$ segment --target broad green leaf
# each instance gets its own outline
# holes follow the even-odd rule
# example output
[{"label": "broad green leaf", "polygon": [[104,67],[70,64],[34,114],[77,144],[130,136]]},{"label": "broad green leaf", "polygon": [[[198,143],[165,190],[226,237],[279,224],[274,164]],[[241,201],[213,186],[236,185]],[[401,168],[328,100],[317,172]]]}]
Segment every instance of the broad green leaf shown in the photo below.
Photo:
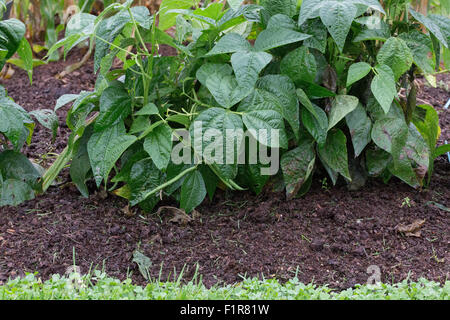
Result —
[{"label": "broad green leaf", "polygon": [[298,137],[298,133],[300,125],[299,122],[299,105],[298,100],[296,94],[295,85],[289,77],[282,75],[266,75],[258,80],[257,84],[257,88],[262,89],[271,93],[279,99],[277,100],[281,103],[282,109],[281,115],[284,117],[291,127],[296,137]]},{"label": "broad green leaf", "polygon": [[365,110],[363,106],[360,103],[355,110],[350,113],[346,116],[346,122],[350,132],[355,154],[355,158],[359,156],[364,149],[371,140],[371,135],[372,123]]},{"label": "broad green leaf", "polygon": [[16,180],[10,179],[2,180],[0,174],[0,207],[9,205],[10,206],[16,206],[26,201],[34,199],[35,195],[31,187],[24,182],[20,180]]},{"label": "broad green leaf", "polygon": [[345,116],[355,110],[358,105],[359,101],[357,97],[346,95],[337,95],[332,101],[332,105],[329,117],[329,121],[328,130],[329,130],[339,123]]},{"label": "broad green leaf", "polygon": [[20,106],[7,96],[2,96],[0,99],[0,132],[12,143],[15,148],[15,150],[19,150],[27,139],[32,133],[32,129],[26,129],[26,125],[32,126],[33,122],[27,112]]},{"label": "broad green leaf", "polygon": [[385,171],[392,159],[391,155],[387,152],[381,149],[367,149],[366,154],[366,163],[368,174],[373,177],[377,177],[381,175]]},{"label": "broad green leaf", "polygon": [[[224,14],[223,10],[224,6],[224,3],[218,2],[214,3],[214,2],[209,4],[205,7],[200,7],[193,11],[193,14],[200,16],[206,17],[215,20],[213,21],[218,21],[223,15]],[[237,5],[237,7],[231,9],[235,10],[239,7],[241,3],[238,4],[236,3],[241,0],[232,0],[227,3],[231,6],[235,6]]]},{"label": "broad green leaf", "polygon": [[398,105],[394,103],[393,102],[387,114],[385,112],[381,106],[377,101],[373,95],[370,95],[367,101],[366,110],[369,116],[372,120],[373,122],[379,120],[387,118],[397,118],[401,119],[405,117],[403,109]]},{"label": "broad green leaf", "polygon": [[263,89],[255,88],[249,96],[246,97],[239,105],[237,112],[247,112],[257,110],[272,110],[276,111],[281,114],[283,113],[283,106],[277,96],[270,92]]},{"label": "broad green leaf", "polygon": [[318,151],[321,159],[329,168],[345,177],[346,179],[351,181],[351,177],[349,171],[348,165],[347,140],[345,135],[340,129],[334,129],[329,131],[325,145],[323,147],[319,146]]},{"label": "broad green leaf", "polygon": [[258,79],[260,72],[270,63],[272,59],[272,55],[264,52],[236,52],[231,57],[231,61],[236,78],[238,83],[241,88],[246,89],[253,89]]},{"label": "broad green leaf", "polygon": [[26,71],[29,77],[30,83],[31,85],[32,81],[33,69],[34,63],[32,50],[30,45],[27,39],[23,38],[17,50],[17,53],[22,61],[23,62],[21,67]]},{"label": "broad green leaf", "polygon": [[411,51],[413,58],[414,63],[425,73],[433,73],[435,68],[433,59],[429,58],[429,54],[433,51],[433,46],[430,37],[417,30],[412,30],[411,32],[399,34],[399,38],[405,41],[405,42]]},{"label": "broad green leaf", "polygon": [[[375,122],[372,137],[376,136],[378,141],[373,140],[381,147],[384,143],[383,150],[390,148],[393,160],[388,166],[389,171],[412,187],[416,188],[420,186],[425,175],[428,169],[429,159],[429,151],[424,141],[417,130],[412,124],[409,129],[403,119],[386,119]],[[413,169],[413,164],[416,169]]]},{"label": "broad green leaf", "polygon": [[298,84],[300,88],[304,91],[306,95],[312,99],[318,99],[331,97],[335,97],[336,95],[337,94],[325,88],[314,83],[300,81]]},{"label": "broad green leaf", "polygon": [[97,16],[86,13],[77,13],[71,17],[67,24],[65,31],[65,37],[69,37],[73,35],[79,34],[86,35],[91,35],[94,30],[96,17]]},{"label": "broad green leaf", "polygon": [[293,124],[297,126],[296,136],[298,136],[298,129],[299,127],[298,114],[296,119],[289,119],[287,114],[286,109],[281,102],[280,98],[276,96],[272,93],[263,89],[255,89],[252,94],[242,101],[238,109],[239,112],[249,113],[253,111],[263,111],[269,110],[275,112],[276,115],[282,115],[284,118],[292,123],[292,120],[297,120]]},{"label": "broad green leaf", "polygon": [[24,24],[20,21],[16,19],[10,19],[8,20],[0,21],[0,50],[4,50],[8,53],[0,60],[0,68],[2,68],[6,60],[12,57],[19,47],[25,34],[26,28]]},{"label": "broad green leaf", "polygon": [[69,36],[62,39],[53,44],[50,48],[47,53],[48,60],[52,60],[52,56],[53,57],[57,54],[57,50],[62,47],[65,47],[64,51],[65,51],[64,59],[65,57],[66,59],[66,55],[70,50],[72,48],[81,42],[86,40],[90,37],[88,36],[84,36],[83,38],[81,34],[76,34]]},{"label": "broad green leaf", "polygon": [[259,163],[255,164],[247,164],[242,167],[242,173],[240,170],[239,174],[244,180],[246,185],[257,195],[261,193],[264,187],[271,176],[269,175],[262,175],[261,170],[264,166]]},{"label": "broad green leaf", "polygon": [[305,92],[301,89],[300,88],[296,90],[296,94],[301,104],[302,105],[318,120],[320,121],[320,117],[309,98]]},{"label": "broad green leaf", "polygon": [[65,105],[76,100],[80,95],[78,94],[66,94],[60,97],[59,97],[54,108],[54,111],[56,111]]},{"label": "broad green leaf", "polygon": [[449,153],[450,151],[450,144],[444,144],[435,149],[433,156],[435,159],[440,156],[446,153]]},{"label": "broad green leaf", "polygon": [[375,98],[383,109],[385,113],[388,113],[391,107],[392,102],[397,95],[396,85],[394,75],[392,71],[387,65],[376,66],[375,69],[377,74],[375,76],[372,81],[371,86],[371,90]]},{"label": "broad green leaf", "polygon": [[164,31],[175,25],[177,13],[169,13],[168,11],[175,9],[188,9],[197,5],[199,0],[163,0],[159,9],[159,21],[158,28]]},{"label": "broad green leaf", "polygon": [[240,6],[244,0],[228,0],[228,3],[233,10],[237,10]]},{"label": "broad green leaf", "polygon": [[169,163],[172,150],[172,130],[167,124],[163,124],[158,126],[149,133],[146,138],[144,142],[144,149],[151,157],[154,163],[159,170],[164,171],[167,167]]},{"label": "broad green leaf", "polygon": [[30,112],[29,114],[35,117],[41,125],[48,129],[52,131],[52,136],[54,140],[56,136],[59,123],[58,117],[56,114],[53,110],[47,109],[42,109],[38,110],[35,110]]},{"label": "broad green leaf", "polygon": [[166,118],[166,121],[180,124],[186,127],[188,127],[191,121],[188,115],[178,114],[174,114],[176,115],[172,115]]},{"label": "broad green leaf", "polygon": [[143,107],[138,111],[134,114],[137,116],[154,115],[160,114],[157,106],[153,103],[149,103]]},{"label": "broad green leaf", "polygon": [[68,52],[76,46],[89,38],[93,34],[95,27],[95,21],[97,17],[93,15],[86,13],[79,13],[72,16],[72,17],[67,24],[65,32],[65,38],[59,41],[52,46],[48,52],[46,56],[52,56],[53,52],[59,47],[64,46],[64,59]]},{"label": "broad green leaf", "polygon": [[280,66],[281,73],[286,75],[290,77],[293,81],[297,83],[299,81],[314,82],[317,72],[317,66],[315,58],[313,54],[309,50],[307,46],[303,46],[288,53],[282,60]]},{"label": "broad green leaf", "polygon": [[159,201],[160,197],[159,192],[147,198],[145,198],[148,193],[162,184],[163,180],[161,173],[150,158],[146,158],[135,163],[132,167],[128,183],[131,191],[130,204],[133,206],[139,204],[144,211],[150,212]]},{"label": "broad green leaf", "polygon": [[313,48],[318,50],[324,54],[326,50],[328,32],[326,27],[319,18],[306,21],[301,27],[301,31],[306,34],[312,35],[312,37],[305,40],[303,44],[308,47]]},{"label": "broad green leaf", "polygon": [[350,6],[358,5],[362,5],[377,11],[384,14],[385,12],[383,8],[378,0],[303,0],[302,3],[299,18],[298,24],[301,26],[307,19],[315,18],[319,16],[322,8],[330,8],[335,2],[339,3],[343,5],[352,5]]},{"label": "broad green leaf", "polygon": [[121,167],[119,173],[111,179],[111,182],[128,182],[130,177],[131,170],[134,164],[139,161],[148,158],[148,153],[143,150],[141,145],[137,146],[137,143],[125,151],[121,158],[120,157]]},{"label": "broad green leaf", "polygon": [[369,74],[372,69],[372,67],[368,64],[364,62],[357,62],[359,63],[352,64],[349,69],[348,73],[347,82],[347,87],[362,79]]},{"label": "broad green leaf", "polygon": [[34,166],[23,154],[9,150],[0,152],[0,207],[8,205],[12,206],[16,206],[35,197],[35,191],[40,191],[41,187],[38,181],[40,175]]},{"label": "broad green leaf", "polygon": [[307,35],[293,30],[278,27],[274,28],[267,29],[261,32],[255,42],[255,47],[254,47],[256,51],[265,51],[279,47],[289,44],[297,42],[302,41],[311,37],[311,35]]},{"label": "broad green leaf", "polygon": [[73,182],[77,187],[83,197],[88,198],[90,194],[86,185],[86,181],[89,171],[91,171],[91,167],[87,148],[87,144],[93,132],[93,127],[91,124],[85,131],[82,137],[75,142],[73,153],[74,155],[71,162],[70,169],[70,177]]},{"label": "broad green leaf", "polygon": [[217,12],[217,5],[212,6],[214,9],[209,12],[205,14],[200,14],[206,11],[201,9],[202,8],[193,11],[189,9],[174,9],[167,12],[171,14],[177,13],[181,14],[193,20],[194,26],[200,27],[198,29],[204,29],[208,25],[212,31],[217,31],[217,23],[215,15]]},{"label": "broad green leaf", "polygon": [[415,110],[412,120],[414,124],[422,136],[425,140],[430,150],[435,150],[436,146],[439,136],[440,131],[439,124],[439,117],[437,111],[432,106],[428,105],[418,105]]},{"label": "broad green leaf", "polygon": [[199,170],[202,175],[208,195],[211,201],[212,201],[218,184],[220,180],[214,173],[207,165],[203,165],[199,167]]},{"label": "broad green leaf", "polygon": [[209,76],[214,73],[217,73],[226,76],[231,76],[233,72],[233,71],[232,67],[228,64],[223,64],[207,63],[205,64],[204,64],[198,69],[196,73],[196,77],[200,82],[202,85],[206,86],[206,81]]},{"label": "broad green leaf", "polygon": [[294,20],[288,16],[284,14],[276,14],[269,19],[266,29],[277,28],[284,28],[292,30],[296,30],[297,26]]},{"label": "broad green leaf", "polygon": [[39,190],[40,184],[38,180],[41,176],[36,168],[26,156],[18,152],[7,150],[0,153],[0,175],[6,180],[10,179],[15,180],[19,180],[24,182],[30,186],[33,190]]},{"label": "broad green leaf", "polygon": [[103,92],[100,98],[100,113],[96,121],[95,126],[95,131],[100,131],[112,126],[116,125],[118,123],[123,121],[131,112],[132,99],[129,95],[126,89],[116,87],[107,87]]},{"label": "broad green leaf", "polygon": [[313,170],[315,162],[315,155],[314,144],[310,139],[305,139],[299,143],[298,147],[283,154],[281,158],[281,166],[286,187],[286,194],[288,200],[296,197],[299,191],[308,179]]},{"label": "broad green leaf", "polygon": [[319,12],[322,7],[329,4],[329,1],[317,0],[303,0],[301,6],[299,17],[298,25],[300,26],[304,24],[308,19],[311,19],[316,18],[320,16]]},{"label": "broad green leaf", "polygon": [[219,33],[220,32],[227,31],[234,27],[247,21],[254,22],[260,22],[260,15],[259,13],[261,8],[257,5],[247,5],[239,7],[237,10],[226,10],[223,15],[217,23]]},{"label": "broad green leaf", "polygon": [[228,109],[238,103],[243,99],[250,94],[251,90],[250,88],[244,88],[239,85],[235,77],[231,75],[228,75],[220,70],[217,70],[217,72],[210,74],[206,80],[206,86],[217,102],[223,107]]},{"label": "broad green leaf", "polygon": [[[174,39],[174,38],[165,32],[157,28],[155,28],[155,32],[154,41],[158,43],[160,45],[166,45],[176,49],[181,52],[187,55],[188,56],[192,56],[192,53],[188,50],[189,49],[181,44],[178,44]],[[127,60],[130,62],[136,62],[133,60]],[[152,34],[149,32],[147,32],[147,34]],[[150,43],[151,41],[151,35],[150,37]]]},{"label": "broad green leaf", "polygon": [[[430,161],[432,157],[430,150],[425,140],[417,129],[414,124],[410,124],[408,136],[405,147],[404,146],[403,150],[406,155],[413,163],[415,167],[420,169],[416,171],[416,175],[422,180],[427,172]],[[435,147],[433,145],[433,150]]]},{"label": "broad green leaf", "polygon": [[201,155],[203,160],[208,164],[215,164],[222,175],[228,179],[233,179],[237,173],[237,161],[243,138],[243,124],[240,116],[224,109],[220,108],[211,108],[204,111],[196,118],[190,128],[191,142],[197,155]]},{"label": "broad green leaf", "polygon": [[318,158],[319,158],[322,165],[328,174],[332,181],[333,185],[336,185],[337,181],[339,177],[339,173],[332,169],[323,159],[320,154],[319,152],[318,154]]},{"label": "broad green leaf", "polygon": [[[86,125],[86,121],[88,117],[91,113],[97,107],[92,103],[84,103],[79,106],[77,106],[76,111],[72,111],[75,109],[73,107],[68,111],[66,121],[67,126],[76,134],[81,135]],[[74,103],[74,104],[78,101],[75,101]]]},{"label": "broad green leaf", "polygon": [[125,150],[135,142],[137,138],[135,136],[127,135],[123,123],[119,123],[100,131],[94,133],[89,140],[88,145],[88,152],[90,161],[97,187],[99,187],[103,180],[107,181],[109,173]]},{"label": "broad green leaf", "polygon": [[[366,25],[361,32],[357,34],[357,35],[353,40],[353,42],[358,42],[372,40],[386,41],[391,36],[390,31],[388,24],[379,18],[375,16],[367,16],[369,17],[364,17],[354,20],[360,23],[362,23]],[[376,25],[373,24],[376,23]]]},{"label": "broad green leaf", "polygon": [[448,49],[450,45],[450,19],[448,16],[432,14],[429,14],[428,17],[431,20],[441,29],[441,32],[445,39],[447,44],[447,46],[446,47],[444,42],[444,47]]},{"label": "broad green leaf", "polygon": [[211,56],[215,55],[231,53],[240,52],[247,52],[252,50],[252,46],[245,38],[238,34],[234,33],[229,33],[220,38],[220,39],[210,52],[207,53],[206,56]]},{"label": "broad green leaf", "polygon": [[429,32],[435,36],[446,48],[449,48],[448,37],[441,28],[440,23],[434,19],[426,16],[420,13],[415,11],[414,11],[411,7],[410,12],[413,17],[427,28]]},{"label": "broad green leaf", "polygon": [[353,4],[334,1],[328,1],[329,5],[327,6],[323,6],[320,10],[320,17],[323,23],[327,28],[329,32],[335,41],[340,51],[342,52],[352,23],[357,14],[357,8]]},{"label": "broad green leaf", "polygon": [[314,115],[306,108],[301,108],[301,116],[302,122],[305,127],[318,144],[319,146],[323,146],[326,142],[328,127],[328,119],[326,114],[324,110],[317,106],[312,103],[312,107],[314,111]]},{"label": "broad green leaf", "polygon": [[398,80],[405,72],[409,70],[413,62],[413,56],[410,50],[405,41],[398,37],[390,37],[385,43],[379,51],[377,55],[377,61],[382,65],[386,65],[390,67],[394,73],[395,80]]},{"label": "broad green leaf", "polygon": [[256,110],[244,113],[242,118],[245,125],[251,134],[257,141],[263,145],[274,148],[282,148],[286,149],[288,146],[288,139],[285,130],[283,118],[279,113],[273,110]]},{"label": "broad green leaf", "polygon": [[388,168],[391,173],[409,185],[414,188],[417,188],[421,185],[412,166],[410,160],[407,156],[403,150],[401,154],[396,161],[394,157],[393,161],[389,163]]},{"label": "broad green leaf", "polygon": [[371,134],[372,138],[376,145],[387,152],[392,154],[396,153],[399,154],[403,146],[406,141],[408,133],[408,128],[405,123],[404,119],[390,118],[383,118],[385,119],[378,120],[374,123]]},{"label": "broad green leaf", "polygon": [[77,96],[72,105],[68,113],[73,113],[71,114],[78,112],[78,109],[81,109],[81,107],[92,102],[98,102],[99,98],[99,97],[95,91],[94,92],[86,91],[81,91]]},{"label": "broad green leaf", "polygon": [[287,16],[292,17],[297,14],[297,0],[261,0],[260,5],[264,7],[268,12],[270,16],[273,16],[277,14],[283,14]]},{"label": "broad green leaf", "polygon": [[186,213],[189,213],[199,205],[202,203],[207,193],[204,180],[200,172],[198,171],[193,171],[188,174],[185,179],[181,187],[181,192],[180,207],[184,209]]}]

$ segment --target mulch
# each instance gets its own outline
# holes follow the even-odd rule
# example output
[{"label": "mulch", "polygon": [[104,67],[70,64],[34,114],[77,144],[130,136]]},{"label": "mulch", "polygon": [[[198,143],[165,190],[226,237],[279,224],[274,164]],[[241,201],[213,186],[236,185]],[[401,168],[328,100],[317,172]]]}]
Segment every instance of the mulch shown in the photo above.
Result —
[{"label": "mulch", "polygon": [[[233,283],[241,281],[243,276],[275,277],[283,281],[296,276],[304,283],[328,284],[331,288],[342,289],[352,287],[358,283],[366,283],[370,275],[367,271],[370,266],[379,266],[382,280],[390,283],[408,279],[416,280],[421,277],[442,282],[450,277],[449,250],[450,165],[444,156],[436,160],[436,171],[429,189],[415,190],[395,178],[387,185],[378,180],[371,180],[362,190],[350,192],[341,182],[335,187],[326,184],[320,174],[316,175],[311,191],[304,198],[287,201],[283,193],[264,192],[258,196],[245,192],[219,191],[212,202],[206,200],[198,209],[194,220],[186,224],[178,224],[167,214],[143,216],[138,210],[126,210],[126,202],[114,196],[95,192],[85,200],[71,183],[49,189],[47,193],[17,207],[0,207],[0,283],[28,272],[37,272],[44,280],[56,273],[63,274],[75,263],[84,272],[95,269],[103,270],[112,276],[124,279],[129,276],[138,284],[147,283],[133,260],[133,252],[137,250],[151,259],[150,275],[154,278],[173,280],[183,270],[184,279],[189,280],[197,269],[207,287],[217,283]],[[29,111],[37,109],[53,108],[58,97],[64,94],[93,89],[95,82],[92,61],[63,79],[55,79],[57,74],[80,57],[80,52],[69,56],[68,61],[53,63],[36,68],[32,87],[23,71],[17,70],[12,79],[1,81],[15,101]],[[38,124],[32,144],[24,149],[26,155],[46,167],[53,161],[52,154],[63,151],[69,132],[64,122],[67,106],[58,111],[60,127],[57,139],[53,144],[50,133]],[[442,130],[441,141],[450,139],[449,111],[442,110],[450,95],[445,86],[450,84],[448,74],[439,76],[440,89],[423,87],[420,98],[434,105],[440,114]],[[404,235],[397,230],[398,225],[407,225],[418,220],[425,220],[418,237]],[[176,205],[168,200],[161,205]],[[68,178],[65,170],[61,179]]]}]

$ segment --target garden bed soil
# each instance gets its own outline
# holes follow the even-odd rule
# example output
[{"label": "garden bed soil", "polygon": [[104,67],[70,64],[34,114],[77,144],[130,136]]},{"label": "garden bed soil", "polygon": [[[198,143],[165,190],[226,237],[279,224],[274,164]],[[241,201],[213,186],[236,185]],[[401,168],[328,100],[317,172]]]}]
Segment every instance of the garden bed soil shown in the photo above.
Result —
[{"label": "garden bed soil", "polygon": [[[170,214],[144,216],[137,210],[126,208],[126,202],[110,195],[95,193],[88,199],[83,199],[73,184],[64,182],[69,178],[66,169],[61,176],[62,185],[50,188],[48,192],[20,206],[0,208],[0,283],[28,272],[37,272],[45,280],[55,273],[64,274],[74,263],[85,273],[95,268],[106,271],[110,275],[124,280],[129,275],[137,285],[147,283],[133,260],[133,251],[138,250],[151,260],[150,276],[164,280],[171,279],[184,268],[184,278],[189,280],[197,269],[207,287],[216,283],[234,283],[242,280],[241,276],[275,277],[283,281],[296,276],[304,283],[328,284],[332,288],[343,289],[367,282],[369,265],[380,268],[382,282],[397,282],[407,278],[415,280],[422,277],[441,282],[450,277],[450,256],[449,249],[450,165],[445,155],[436,161],[436,171],[429,189],[415,190],[394,178],[387,186],[378,180],[371,180],[362,190],[349,192],[343,183],[333,187],[319,175],[315,177],[311,191],[304,198],[287,201],[283,193],[264,192],[258,196],[245,192],[218,192],[213,202],[206,201],[198,208],[194,220],[186,224],[175,224]],[[82,53],[76,52],[65,62],[53,63],[35,68],[33,86],[29,85],[26,73],[18,70],[11,79],[1,81],[11,96],[28,111],[54,107],[57,98],[64,94],[93,89],[95,82],[92,61],[62,79],[54,78],[66,66],[80,58]],[[33,142],[24,150],[27,156],[47,167],[54,161],[51,153],[59,153],[64,149],[69,132],[64,122],[67,106],[58,111],[60,127],[57,139],[52,144],[50,131],[37,124]],[[439,89],[423,86],[420,98],[434,105],[440,114],[442,130],[440,141],[450,140],[450,123],[449,112],[442,109],[450,95],[446,88],[450,83],[448,74],[438,76]],[[418,236],[408,236],[398,231],[397,226],[410,224],[418,220],[425,220]],[[169,201],[162,205],[174,205]]]}]

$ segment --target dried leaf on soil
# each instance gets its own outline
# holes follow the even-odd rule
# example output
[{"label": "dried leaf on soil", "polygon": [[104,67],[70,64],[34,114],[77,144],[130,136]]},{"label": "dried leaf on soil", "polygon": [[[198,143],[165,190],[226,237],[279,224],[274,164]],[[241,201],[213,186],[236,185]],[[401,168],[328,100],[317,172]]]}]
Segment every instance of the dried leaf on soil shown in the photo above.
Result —
[{"label": "dried leaf on soil", "polygon": [[168,213],[172,215],[172,217],[169,221],[169,222],[179,224],[183,226],[187,225],[187,224],[193,220],[191,217],[186,214],[184,210],[179,209],[175,207],[165,206],[158,208],[157,215],[160,216],[163,212],[167,214]]},{"label": "dried leaf on soil", "polygon": [[417,219],[412,223],[407,225],[403,224],[398,224],[395,228],[398,232],[403,233],[407,236],[420,237],[421,235],[421,230],[420,230],[424,224],[426,220],[424,218],[423,220]]}]

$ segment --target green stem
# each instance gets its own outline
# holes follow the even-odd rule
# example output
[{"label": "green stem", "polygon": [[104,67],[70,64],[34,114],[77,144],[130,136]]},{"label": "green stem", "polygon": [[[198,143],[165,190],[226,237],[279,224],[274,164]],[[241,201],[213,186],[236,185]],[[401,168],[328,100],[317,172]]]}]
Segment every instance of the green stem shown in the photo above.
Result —
[{"label": "green stem", "polygon": [[153,195],[167,187],[176,182],[184,176],[190,172],[191,172],[197,169],[197,166],[192,166],[194,167],[191,167],[182,172],[178,175],[172,179],[154,189],[148,193],[143,197],[142,201],[144,201],[149,197]]}]

